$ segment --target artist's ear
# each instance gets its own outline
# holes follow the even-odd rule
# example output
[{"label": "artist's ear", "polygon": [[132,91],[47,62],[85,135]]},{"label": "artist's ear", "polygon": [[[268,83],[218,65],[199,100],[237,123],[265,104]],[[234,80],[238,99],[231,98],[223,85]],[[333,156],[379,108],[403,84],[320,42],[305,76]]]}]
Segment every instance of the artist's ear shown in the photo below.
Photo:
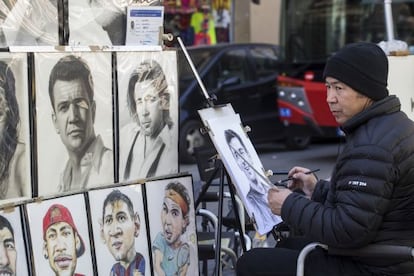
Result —
[{"label": "artist's ear", "polygon": [[101,241],[105,244],[106,242],[104,234],[103,220],[101,219],[99,219],[98,222],[100,226],[100,235]]},{"label": "artist's ear", "polygon": [[47,244],[48,243],[44,242],[43,247],[43,254],[45,259],[48,259]]},{"label": "artist's ear", "polygon": [[136,212],[134,215],[134,216],[133,220],[134,218],[135,229],[134,236],[137,237],[139,236],[140,230],[140,221],[139,214]]},{"label": "artist's ear", "polygon": [[51,115],[53,124],[55,128],[55,130],[57,134],[60,134],[59,128],[58,128],[56,116],[54,110]]}]

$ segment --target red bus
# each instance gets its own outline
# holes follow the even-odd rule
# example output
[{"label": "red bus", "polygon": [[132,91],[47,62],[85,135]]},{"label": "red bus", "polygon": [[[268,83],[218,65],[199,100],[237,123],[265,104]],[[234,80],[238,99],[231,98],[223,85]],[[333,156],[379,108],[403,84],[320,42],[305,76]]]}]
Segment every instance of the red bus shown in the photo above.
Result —
[{"label": "red bus", "polygon": [[[280,4],[280,45],[282,49],[284,67],[279,78],[279,97],[278,102],[281,118],[285,120],[286,124],[303,124],[310,121],[321,129],[321,136],[332,136],[340,134],[335,121],[330,113],[325,100],[326,90],[323,82],[322,75],[326,60],[333,53],[346,44],[359,41],[366,41],[378,43],[382,41],[388,41],[390,35],[387,29],[391,26],[392,35],[394,39],[406,42],[409,50],[413,51],[414,43],[414,1],[408,1],[342,0],[282,0]],[[306,111],[301,110],[286,96],[286,91],[291,91],[293,87],[304,89],[304,98],[312,108]],[[391,11],[391,25],[386,19],[389,11]],[[390,6],[386,6],[386,2],[391,2]]]}]

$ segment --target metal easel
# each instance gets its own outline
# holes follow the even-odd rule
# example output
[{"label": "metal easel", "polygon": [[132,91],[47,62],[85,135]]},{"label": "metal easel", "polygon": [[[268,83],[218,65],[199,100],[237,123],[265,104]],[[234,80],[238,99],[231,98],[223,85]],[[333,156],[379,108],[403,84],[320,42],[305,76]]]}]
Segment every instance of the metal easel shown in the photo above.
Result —
[{"label": "metal easel", "polygon": [[[216,155],[214,162],[219,162],[215,167],[214,171],[202,189],[195,203],[196,208],[200,203],[202,198],[206,193],[219,172],[220,173],[218,207],[218,225],[215,249],[215,275],[220,276],[221,258],[221,239],[222,229],[223,207],[225,177],[227,179],[232,203],[234,209],[236,221],[236,226],[239,232],[241,245],[244,253],[246,250],[246,243],[244,239],[244,234],[242,230],[243,229],[241,224],[240,215],[238,211],[235,195],[235,188],[231,184],[230,178],[223,164],[218,155]],[[214,98],[210,97],[184,45],[180,37],[176,37],[178,41],[200,87],[209,108],[218,108],[214,103]]]}]

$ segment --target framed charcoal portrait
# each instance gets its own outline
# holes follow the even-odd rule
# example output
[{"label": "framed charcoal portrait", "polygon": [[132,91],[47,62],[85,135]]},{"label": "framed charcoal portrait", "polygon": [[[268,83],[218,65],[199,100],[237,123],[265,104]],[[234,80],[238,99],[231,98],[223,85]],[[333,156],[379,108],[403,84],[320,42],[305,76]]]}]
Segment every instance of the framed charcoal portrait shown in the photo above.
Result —
[{"label": "framed charcoal portrait", "polygon": [[114,182],[113,132],[111,54],[107,52],[74,52],[72,53],[35,53],[35,75],[36,87],[35,96],[37,116],[36,126],[37,140],[38,189],[39,195],[54,195],[66,192],[81,191],[92,187],[103,186]]},{"label": "framed charcoal portrait", "polygon": [[[272,185],[265,174],[263,166],[251,141],[242,126],[239,114],[228,115],[224,116],[208,112],[199,112],[210,131],[209,134],[226,169],[236,187],[239,196],[243,202],[248,213],[255,223],[256,230],[261,234],[265,234],[271,231],[273,227],[282,221],[280,217],[272,213],[268,205],[267,196],[268,191]],[[209,116],[207,119],[203,115]]]},{"label": "framed charcoal portrait", "polygon": [[28,46],[51,45],[59,45],[59,34],[58,11],[57,4],[59,0],[33,0],[29,1],[23,0],[3,0],[0,4],[0,22],[2,22],[0,26],[0,34],[3,34],[3,38],[0,42],[0,47],[11,46]]},{"label": "framed charcoal portrait", "polygon": [[174,178],[150,181],[145,184],[148,201],[148,209],[153,261],[155,275],[192,275],[199,275],[198,260],[198,251],[195,218],[193,190],[191,176],[184,176]]},{"label": "framed charcoal portrait", "polygon": [[24,231],[22,214],[20,206],[16,206],[12,209],[0,210],[0,248],[1,246],[0,255],[1,262],[0,269],[0,275],[12,275],[27,276],[31,270],[28,258],[26,239],[26,234]]},{"label": "framed charcoal portrait", "polygon": [[178,93],[176,57],[176,51],[160,51],[156,52],[117,52],[118,93],[119,127],[119,181],[132,181],[145,178],[162,176],[178,172]]},{"label": "framed charcoal portrait", "polygon": [[33,256],[34,275],[95,275],[93,268],[89,232],[89,225],[87,217],[85,197],[84,194],[75,194],[69,196],[49,199],[38,202],[33,202],[25,204],[27,215],[27,222],[30,235],[32,258]]},{"label": "framed charcoal portrait", "polygon": [[114,188],[100,189],[88,191],[90,206],[92,227],[98,275],[127,275],[126,270],[141,275],[151,275],[151,261],[148,246],[147,224],[143,201],[142,188],[143,184],[133,184],[135,185],[121,186]]},{"label": "framed charcoal portrait", "polygon": [[82,0],[70,0],[69,3],[69,28],[70,32],[69,41],[69,45],[125,45],[127,16],[127,6],[132,3],[146,6],[151,5],[161,5],[161,0],[155,0],[135,1],[129,0],[125,1],[119,0],[90,0],[86,1]]},{"label": "framed charcoal portrait", "polygon": [[0,203],[13,202],[17,199],[31,198],[32,194],[31,167],[31,146],[30,137],[28,77],[27,64],[27,55],[24,53],[0,53],[0,154]]}]

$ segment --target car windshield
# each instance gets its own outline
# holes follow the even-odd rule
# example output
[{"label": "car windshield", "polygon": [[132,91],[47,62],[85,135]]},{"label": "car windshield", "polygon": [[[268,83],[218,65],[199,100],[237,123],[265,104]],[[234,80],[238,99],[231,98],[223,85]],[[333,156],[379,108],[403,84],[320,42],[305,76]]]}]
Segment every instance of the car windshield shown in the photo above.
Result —
[{"label": "car windshield", "polygon": [[[216,51],[214,51],[212,47],[207,50],[207,48],[202,47],[200,48],[194,48],[187,50],[190,56],[192,61],[198,72],[200,72],[212,58]],[[179,75],[180,79],[187,79],[194,78],[194,75],[188,62],[182,50],[178,51],[178,65]]]}]

